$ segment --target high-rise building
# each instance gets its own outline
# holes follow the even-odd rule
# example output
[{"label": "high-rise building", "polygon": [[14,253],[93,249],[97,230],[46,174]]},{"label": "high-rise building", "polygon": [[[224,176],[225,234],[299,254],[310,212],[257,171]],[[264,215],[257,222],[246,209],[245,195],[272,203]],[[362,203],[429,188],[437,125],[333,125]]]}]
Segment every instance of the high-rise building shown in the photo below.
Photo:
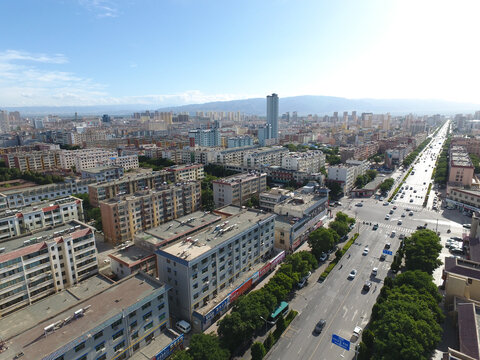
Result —
[{"label": "high-rise building", "polygon": [[279,139],[278,132],[278,114],[279,110],[278,95],[274,93],[272,95],[268,95],[267,98],[267,124],[271,125],[271,138]]},{"label": "high-rise building", "polygon": [[5,133],[9,131],[10,130],[9,115],[7,111],[5,110],[0,110],[0,132]]}]

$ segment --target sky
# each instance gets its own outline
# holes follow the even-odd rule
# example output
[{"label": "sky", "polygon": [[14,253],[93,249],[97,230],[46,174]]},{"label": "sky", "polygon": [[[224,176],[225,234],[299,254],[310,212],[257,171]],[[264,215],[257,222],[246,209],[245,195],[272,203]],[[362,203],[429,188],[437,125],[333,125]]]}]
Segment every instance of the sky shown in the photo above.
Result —
[{"label": "sky", "polygon": [[215,101],[262,97],[275,91],[280,97],[304,95],[322,95],[352,98],[398,98],[439,99],[480,104],[480,27],[478,23],[480,1],[406,0],[163,0],[1,0],[0,8],[0,107],[31,106],[66,106],[144,104],[158,107]]}]

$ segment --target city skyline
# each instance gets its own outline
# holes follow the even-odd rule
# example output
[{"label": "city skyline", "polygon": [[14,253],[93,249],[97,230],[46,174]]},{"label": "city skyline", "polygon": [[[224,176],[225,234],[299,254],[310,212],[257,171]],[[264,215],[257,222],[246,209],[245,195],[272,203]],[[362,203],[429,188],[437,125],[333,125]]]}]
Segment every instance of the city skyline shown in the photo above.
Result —
[{"label": "city skyline", "polygon": [[227,3],[217,1],[197,2],[191,0],[158,2],[146,1],[82,0],[68,2],[53,0],[41,2],[27,0],[1,2],[0,11],[8,15],[0,25],[1,33],[8,34],[0,43],[0,107],[41,106],[72,106],[142,104],[148,107],[163,107],[205,102],[263,97],[273,92],[285,97],[303,95],[323,95],[350,98],[408,99],[417,98],[479,103],[474,86],[480,79],[475,62],[479,51],[474,45],[479,31],[474,24],[480,5],[473,0],[454,4],[448,2],[378,1],[306,2],[282,1]]}]

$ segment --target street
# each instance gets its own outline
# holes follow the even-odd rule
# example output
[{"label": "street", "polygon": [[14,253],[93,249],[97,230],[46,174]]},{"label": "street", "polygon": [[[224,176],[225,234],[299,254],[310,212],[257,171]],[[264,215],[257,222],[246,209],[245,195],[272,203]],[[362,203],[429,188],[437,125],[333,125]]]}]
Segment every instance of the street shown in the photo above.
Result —
[{"label": "street", "polygon": [[[290,307],[300,312],[283,336],[265,358],[272,359],[321,359],[354,358],[354,348],[361,341],[352,337],[355,326],[365,327],[369,320],[372,308],[390,268],[393,256],[387,255],[385,261],[379,260],[386,243],[391,243],[389,250],[395,254],[401,243],[399,239],[400,234],[407,236],[416,230],[417,226],[426,224],[427,228],[441,234],[443,246],[446,238],[453,236],[462,236],[464,230],[458,220],[461,215],[440,208],[443,212],[430,210],[422,207],[438,154],[440,154],[448,122],[431,143],[432,147],[427,146],[417,159],[418,163],[413,164],[416,173],[410,175],[404,185],[404,190],[392,205],[373,199],[342,199],[343,207],[337,210],[343,211],[356,219],[357,223],[352,234],[358,230],[360,235],[323,283],[316,282],[321,272],[316,272],[311,278],[309,286],[298,291],[298,295],[290,302]],[[338,335],[348,340],[353,340],[349,352],[332,343],[332,334]],[[320,335],[316,336],[312,333],[319,319],[326,319],[326,325]],[[367,279],[373,283],[370,291],[361,291]],[[357,270],[357,274],[352,281],[347,278],[352,269]],[[435,273],[435,282],[439,283],[441,272],[439,268]],[[377,276],[372,276],[372,270],[376,266],[378,270]],[[432,188],[429,204],[433,202],[434,192]],[[368,255],[361,255],[367,246],[369,250]],[[394,173],[394,177],[402,179],[404,175]],[[448,251],[442,251],[442,257],[448,256]],[[378,224],[378,230],[373,230],[373,224]]]}]

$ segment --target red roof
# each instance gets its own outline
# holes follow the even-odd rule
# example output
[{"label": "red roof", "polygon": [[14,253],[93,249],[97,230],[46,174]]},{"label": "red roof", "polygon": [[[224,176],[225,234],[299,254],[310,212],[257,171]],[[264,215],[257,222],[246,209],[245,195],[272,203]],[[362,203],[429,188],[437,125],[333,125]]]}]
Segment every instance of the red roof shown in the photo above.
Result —
[{"label": "red roof", "polygon": [[45,242],[41,242],[43,243],[39,243],[28,246],[0,255],[0,263],[15,259],[16,258],[30,254],[38,251],[46,247],[47,246]]},{"label": "red roof", "polygon": [[54,205],[52,206],[47,207],[41,209],[43,210],[41,211],[46,212],[51,211],[56,209],[59,208],[59,205]]}]

